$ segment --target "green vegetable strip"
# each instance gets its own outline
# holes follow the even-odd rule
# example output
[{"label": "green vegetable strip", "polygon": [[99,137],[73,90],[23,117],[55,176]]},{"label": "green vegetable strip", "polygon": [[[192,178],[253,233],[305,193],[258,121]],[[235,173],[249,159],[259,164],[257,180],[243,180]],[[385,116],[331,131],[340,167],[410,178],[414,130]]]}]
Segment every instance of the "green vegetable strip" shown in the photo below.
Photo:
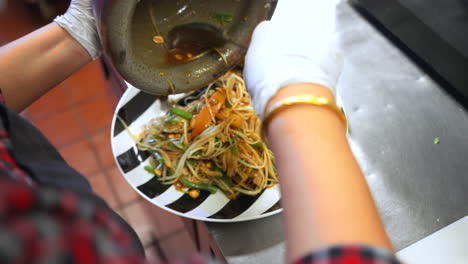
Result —
[{"label": "green vegetable strip", "polygon": [[167,124],[175,124],[180,122],[180,121],[176,119],[176,115],[172,115],[168,117],[166,117],[164,122]]},{"label": "green vegetable strip", "polygon": [[170,111],[170,113],[181,117],[185,119],[189,120],[193,118],[193,114],[190,113],[178,108],[171,108]]},{"label": "green vegetable strip", "polygon": [[165,163],[164,157],[163,159],[160,154],[156,152],[152,151],[148,151],[155,159],[159,164],[158,164],[156,165],[162,164],[160,165],[164,165]]},{"label": "green vegetable strip", "polygon": [[189,147],[181,143],[176,143],[170,142],[169,144],[173,147],[180,149],[184,151],[186,151],[188,148]]},{"label": "green vegetable strip", "polygon": [[220,176],[214,176],[218,179],[221,180],[229,187],[233,186],[234,185],[231,178],[220,168],[218,166],[214,165],[214,171],[221,173],[218,175]]},{"label": "green vegetable strip", "polygon": [[223,174],[223,175],[219,177],[215,177],[218,179],[222,180],[228,187],[232,187],[234,185],[231,178],[224,173]]},{"label": "green vegetable strip", "polygon": [[185,187],[194,189],[203,190],[210,192],[212,194],[217,193],[215,192],[219,189],[214,186],[208,184],[202,183],[195,183],[188,180],[182,177],[181,180],[181,181]]},{"label": "green vegetable strip", "polygon": [[235,154],[239,154],[239,149],[237,145],[233,145],[231,148],[232,153]]},{"label": "green vegetable strip", "polygon": [[253,147],[258,148],[263,146],[263,143],[261,142],[257,142],[253,144],[249,144]]},{"label": "green vegetable strip", "polygon": [[155,170],[152,166],[148,165],[144,167],[145,170],[151,174],[155,174],[154,170]]},{"label": "green vegetable strip", "polygon": [[167,168],[167,172],[169,175],[173,175],[175,172],[172,168],[168,167]]}]

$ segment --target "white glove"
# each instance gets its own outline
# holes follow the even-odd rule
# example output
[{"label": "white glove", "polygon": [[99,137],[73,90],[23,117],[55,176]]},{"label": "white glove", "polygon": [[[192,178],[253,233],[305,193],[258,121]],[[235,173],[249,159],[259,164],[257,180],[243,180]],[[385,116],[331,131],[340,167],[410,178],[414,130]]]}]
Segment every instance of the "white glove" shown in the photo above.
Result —
[{"label": "white glove", "polygon": [[297,83],[311,83],[318,84],[328,87],[334,92],[335,86],[341,72],[343,61],[335,43],[335,30],[336,0],[279,0],[276,10],[271,21],[266,21],[259,24],[254,32],[246,58],[244,73],[246,84],[253,101],[254,107],[259,117],[263,120],[265,108],[269,101],[281,87]]},{"label": "white glove", "polygon": [[100,56],[101,52],[101,44],[97,29],[92,3],[92,0],[72,0],[70,6],[64,15],[56,17],[54,21],[63,28],[87,50],[93,60]]}]

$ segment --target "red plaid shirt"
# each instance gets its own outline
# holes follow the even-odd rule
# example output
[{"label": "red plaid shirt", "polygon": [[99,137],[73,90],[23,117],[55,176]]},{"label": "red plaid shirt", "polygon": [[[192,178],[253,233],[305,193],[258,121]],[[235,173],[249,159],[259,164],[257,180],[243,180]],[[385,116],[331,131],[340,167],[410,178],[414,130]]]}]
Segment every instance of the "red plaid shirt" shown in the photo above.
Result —
[{"label": "red plaid shirt", "polygon": [[348,246],[338,246],[327,248],[317,252],[312,253],[293,263],[294,264],[401,264],[394,256],[384,249],[364,246],[356,246],[350,245]]},{"label": "red plaid shirt", "polygon": [[[12,154],[9,133],[5,128],[4,117],[0,117],[0,263],[117,263],[121,264],[140,263],[145,263],[144,256],[140,255],[132,244],[129,234],[113,219],[107,206],[93,199],[77,195],[74,192],[37,184],[33,180],[24,170],[19,167]],[[347,246],[330,248],[311,254],[293,263],[296,264],[360,264],[394,264],[399,263],[393,256],[382,250],[368,247]],[[184,263],[208,263],[209,260],[198,256]]]}]

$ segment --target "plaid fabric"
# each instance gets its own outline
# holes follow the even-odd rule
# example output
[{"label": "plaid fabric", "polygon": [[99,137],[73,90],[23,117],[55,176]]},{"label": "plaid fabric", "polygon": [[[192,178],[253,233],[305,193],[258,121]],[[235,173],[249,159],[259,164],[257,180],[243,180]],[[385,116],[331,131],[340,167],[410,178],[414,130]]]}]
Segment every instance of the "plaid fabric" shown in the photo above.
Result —
[{"label": "plaid fabric", "polygon": [[381,248],[351,245],[349,246],[337,246],[324,249],[306,256],[292,264],[402,264],[396,258],[396,257],[385,250]]},{"label": "plaid fabric", "polygon": [[[33,187],[8,179],[0,179],[0,240],[0,263],[79,263],[88,264],[99,263],[126,264],[147,263],[142,255],[135,250],[127,233],[114,221],[105,205],[90,198],[80,197],[71,192],[45,186],[37,186]],[[176,263],[206,264],[210,262],[206,258],[199,256],[195,256],[187,262],[173,262]]]}]

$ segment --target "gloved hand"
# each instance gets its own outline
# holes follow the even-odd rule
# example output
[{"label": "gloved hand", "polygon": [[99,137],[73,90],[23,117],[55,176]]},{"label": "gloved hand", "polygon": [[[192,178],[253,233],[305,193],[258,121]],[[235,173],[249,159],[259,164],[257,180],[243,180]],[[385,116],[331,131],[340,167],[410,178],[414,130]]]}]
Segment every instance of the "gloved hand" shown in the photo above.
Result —
[{"label": "gloved hand", "polygon": [[98,33],[92,5],[93,0],[72,0],[70,6],[64,15],[56,17],[54,21],[67,31],[71,35],[87,50],[93,60],[100,56],[102,48]]},{"label": "gloved hand", "polygon": [[311,83],[318,84],[328,87],[334,92],[335,86],[341,72],[343,61],[335,43],[335,30],[336,0],[279,0],[276,10],[271,21],[266,21],[259,24],[254,32],[246,58],[244,73],[246,84],[253,101],[254,107],[259,117],[263,120],[265,108],[269,101],[281,87],[297,83]]}]

